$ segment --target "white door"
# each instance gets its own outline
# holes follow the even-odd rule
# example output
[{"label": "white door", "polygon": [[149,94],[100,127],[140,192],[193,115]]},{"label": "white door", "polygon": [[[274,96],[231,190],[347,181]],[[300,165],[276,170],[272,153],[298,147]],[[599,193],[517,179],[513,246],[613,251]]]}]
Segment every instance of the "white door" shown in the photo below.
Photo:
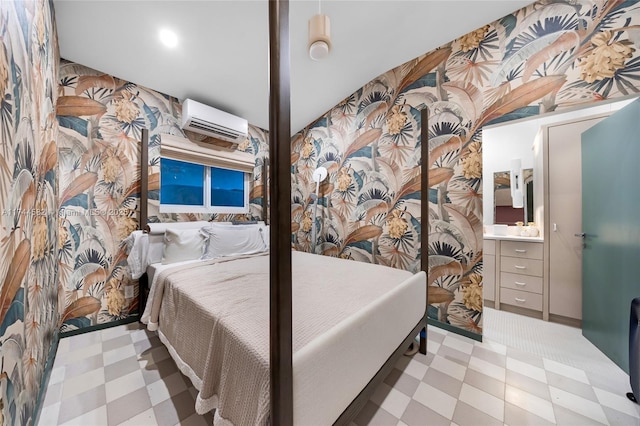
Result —
[{"label": "white door", "polygon": [[598,116],[568,123],[561,123],[547,126],[547,144],[545,148],[548,167],[546,183],[546,206],[547,216],[545,227],[545,242],[549,248],[549,264],[548,268],[549,278],[549,313],[553,320],[562,321],[558,316],[575,320],[582,320],[582,239],[579,235],[582,231],[582,212],[581,201],[582,187],[581,164],[581,133],[605,118],[605,116]]}]

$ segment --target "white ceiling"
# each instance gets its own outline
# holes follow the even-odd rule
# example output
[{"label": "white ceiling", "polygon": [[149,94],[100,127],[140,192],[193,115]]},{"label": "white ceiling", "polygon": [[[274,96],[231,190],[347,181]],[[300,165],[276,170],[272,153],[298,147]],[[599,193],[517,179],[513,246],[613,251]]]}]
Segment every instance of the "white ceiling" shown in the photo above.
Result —
[{"label": "white ceiling", "polygon": [[[84,1],[54,0],[61,57],[181,99],[190,98],[246,118],[252,124],[268,130],[268,2],[264,0],[242,1],[197,1],[175,0],[138,1],[94,0]],[[322,12],[330,17],[333,48],[328,58],[319,62],[312,61],[307,54],[308,19],[318,11],[318,1],[294,0],[290,3],[291,80],[291,131],[295,133],[312,122],[346,97],[380,74],[528,4],[530,0],[412,1],[387,0],[321,1]],[[170,50],[159,43],[158,33],[161,28],[171,28],[179,37],[179,46]]]}]

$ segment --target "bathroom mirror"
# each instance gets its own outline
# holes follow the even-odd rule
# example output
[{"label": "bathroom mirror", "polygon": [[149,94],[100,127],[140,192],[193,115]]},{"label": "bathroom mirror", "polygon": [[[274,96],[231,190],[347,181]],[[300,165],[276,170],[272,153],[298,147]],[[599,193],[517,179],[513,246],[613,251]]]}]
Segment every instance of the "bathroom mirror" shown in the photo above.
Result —
[{"label": "bathroom mirror", "polygon": [[524,208],[514,208],[511,195],[510,180],[510,172],[506,171],[494,172],[494,224],[515,225],[519,220],[525,223],[533,222],[533,168],[523,169],[524,197]]}]

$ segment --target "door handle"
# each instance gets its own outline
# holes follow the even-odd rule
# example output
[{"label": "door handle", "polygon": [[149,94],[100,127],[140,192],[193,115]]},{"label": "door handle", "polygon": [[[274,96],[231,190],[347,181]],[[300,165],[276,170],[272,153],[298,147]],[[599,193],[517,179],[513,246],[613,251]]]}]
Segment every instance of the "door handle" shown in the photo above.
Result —
[{"label": "door handle", "polygon": [[526,302],[526,299],[519,298],[515,297],[517,298],[514,298],[516,302],[521,303],[522,303]]},{"label": "door handle", "polygon": [[578,233],[574,234],[575,237],[579,237],[584,238],[586,237],[586,233],[582,232],[583,233]]},{"label": "door handle", "polygon": [[522,269],[522,270],[526,269],[526,266],[514,265],[514,268],[518,269]]}]

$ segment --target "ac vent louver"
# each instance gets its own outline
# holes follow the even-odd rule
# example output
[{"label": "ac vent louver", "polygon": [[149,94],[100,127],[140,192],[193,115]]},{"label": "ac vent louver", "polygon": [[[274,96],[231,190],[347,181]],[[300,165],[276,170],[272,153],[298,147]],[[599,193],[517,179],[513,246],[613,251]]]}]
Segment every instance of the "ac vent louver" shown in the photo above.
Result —
[{"label": "ac vent louver", "polygon": [[183,103],[182,114],[182,128],[188,130],[216,138],[235,143],[239,143],[247,137],[248,131],[248,124],[247,120],[241,118],[209,106],[194,101],[190,99],[186,99]]}]

